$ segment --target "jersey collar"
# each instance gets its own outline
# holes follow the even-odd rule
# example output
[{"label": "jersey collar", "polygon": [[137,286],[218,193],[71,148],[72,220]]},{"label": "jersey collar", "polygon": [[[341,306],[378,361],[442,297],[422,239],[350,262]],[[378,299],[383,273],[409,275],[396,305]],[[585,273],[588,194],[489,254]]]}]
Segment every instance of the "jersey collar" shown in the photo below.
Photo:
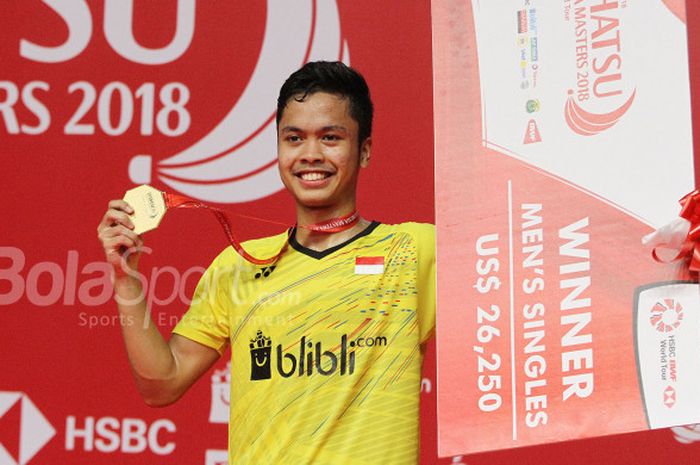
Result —
[{"label": "jersey collar", "polygon": [[295,250],[312,258],[321,259],[339,250],[360,238],[368,235],[373,232],[375,228],[381,224],[379,221],[372,221],[365,229],[349,239],[339,244],[322,251],[313,250],[302,245],[296,240],[296,228],[292,229],[289,239],[290,246]]}]

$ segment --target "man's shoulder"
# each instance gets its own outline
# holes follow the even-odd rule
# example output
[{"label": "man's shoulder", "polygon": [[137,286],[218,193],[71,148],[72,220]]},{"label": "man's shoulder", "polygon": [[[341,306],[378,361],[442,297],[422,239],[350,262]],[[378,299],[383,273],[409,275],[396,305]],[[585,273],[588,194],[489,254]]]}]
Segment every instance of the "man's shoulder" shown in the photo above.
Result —
[{"label": "man's shoulder", "polygon": [[425,240],[434,239],[435,233],[435,226],[429,223],[413,222],[402,222],[404,223],[390,224],[382,224],[383,227],[393,232],[402,232],[410,234],[419,239]]},{"label": "man's shoulder", "polygon": [[[241,245],[246,252],[255,257],[260,258],[268,258],[276,255],[284,245],[289,233],[285,231],[278,234],[249,240],[242,242]],[[231,265],[236,263],[242,258],[232,246],[228,246],[215,258],[214,263],[219,266],[226,265]]]},{"label": "man's shoulder", "polygon": [[386,229],[383,230],[392,234],[399,240],[408,239],[416,248],[418,255],[428,260],[426,263],[431,261],[435,256],[435,250],[436,246],[435,237],[435,226],[429,223],[409,222],[383,225]]},{"label": "man's shoulder", "polygon": [[250,252],[251,251],[263,251],[269,249],[276,249],[276,252],[279,252],[280,247],[285,243],[289,235],[288,230],[274,235],[248,240],[242,243],[243,248]]}]

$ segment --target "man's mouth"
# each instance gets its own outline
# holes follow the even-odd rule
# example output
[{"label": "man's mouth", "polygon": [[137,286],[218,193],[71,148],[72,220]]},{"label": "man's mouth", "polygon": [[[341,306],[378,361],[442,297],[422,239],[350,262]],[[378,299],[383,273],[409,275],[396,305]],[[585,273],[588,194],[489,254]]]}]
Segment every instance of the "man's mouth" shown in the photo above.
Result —
[{"label": "man's mouth", "polygon": [[325,172],[302,172],[295,175],[305,181],[317,181],[322,180],[331,176],[331,173]]}]

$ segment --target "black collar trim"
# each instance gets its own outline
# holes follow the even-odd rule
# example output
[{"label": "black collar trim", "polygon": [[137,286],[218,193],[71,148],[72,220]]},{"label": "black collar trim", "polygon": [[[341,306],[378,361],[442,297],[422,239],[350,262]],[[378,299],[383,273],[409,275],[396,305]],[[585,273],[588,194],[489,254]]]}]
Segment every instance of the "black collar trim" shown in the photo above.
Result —
[{"label": "black collar trim", "polygon": [[293,249],[301,253],[316,259],[321,259],[337,251],[358,239],[372,233],[376,227],[380,225],[381,223],[377,221],[372,221],[364,230],[342,243],[322,251],[319,251],[308,248],[298,243],[296,236],[296,228],[292,229],[289,239],[289,243]]}]

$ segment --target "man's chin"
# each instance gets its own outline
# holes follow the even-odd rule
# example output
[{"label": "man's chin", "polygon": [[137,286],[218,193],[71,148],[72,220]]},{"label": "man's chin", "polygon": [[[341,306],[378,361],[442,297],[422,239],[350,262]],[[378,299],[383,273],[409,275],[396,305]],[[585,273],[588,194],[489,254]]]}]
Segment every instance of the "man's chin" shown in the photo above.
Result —
[{"label": "man's chin", "polygon": [[332,203],[327,201],[319,200],[297,200],[297,205],[303,208],[315,210],[316,209],[321,209],[331,207]]},{"label": "man's chin", "polygon": [[333,206],[333,201],[326,196],[310,196],[296,196],[295,198],[297,206],[308,209],[320,209],[327,208]]}]

